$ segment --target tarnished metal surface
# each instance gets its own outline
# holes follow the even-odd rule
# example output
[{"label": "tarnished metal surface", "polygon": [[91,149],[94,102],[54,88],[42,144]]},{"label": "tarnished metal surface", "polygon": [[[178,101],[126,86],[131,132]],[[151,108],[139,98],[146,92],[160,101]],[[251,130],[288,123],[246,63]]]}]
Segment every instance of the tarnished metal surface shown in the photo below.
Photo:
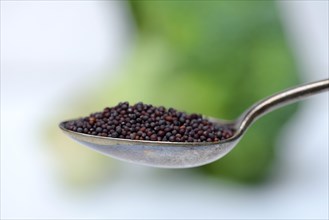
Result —
[{"label": "tarnished metal surface", "polygon": [[212,143],[204,143],[200,142],[196,143],[178,142],[139,141],[135,141],[126,139],[122,139],[89,135],[75,132],[65,129],[64,124],[66,122],[61,122],[60,127],[68,136],[82,144],[99,152],[108,156],[122,160],[150,166],[169,168],[184,168],[200,166],[214,161],[225,155],[234,147],[232,142]]},{"label": "tarnished metal surface", "polygon": [[329,79],[311,83],[283,91],[260,101],[247,110],[235,121],[228,121],[211,118],[207,118],[213,122],[225,126],[229,126],[235,128],[235,134],[230,138],[218,143],[192,142],[168,142],[133,140],[105,137],[96,136],[75,132],[68,130],[64,127],[65,122],[60,123],[59,127],[70,137],[82,144],[91,148],[101,153],[111,157],[130,162],[157,167],[170,168],[184,168],[200,166],[214,161],[224,156],[234,148],[249,126],[260,117],[278,108],[300,100],[329,89]]}]

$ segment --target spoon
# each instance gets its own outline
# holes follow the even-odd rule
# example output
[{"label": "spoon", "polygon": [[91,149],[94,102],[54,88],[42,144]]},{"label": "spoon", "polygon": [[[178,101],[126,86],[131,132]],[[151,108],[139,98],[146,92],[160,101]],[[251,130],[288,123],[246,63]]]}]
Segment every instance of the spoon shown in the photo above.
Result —
[{"label": "spoon", "polygon": [[303,85],[283,91],[266,98],[258,102],[245,111],[240,117],[235,120],[231,121],[205,117],[212,122],[225,126],[233,127],[235,131],[234,135],[230,138],[216,143],[210,142],[170,142],[152,141],[124,139],[96,136],[75,132],[67,129],[63,126],[67,121],[61,122],[59,126],[65,134],[82,144],[105,155],[125,161],[149,166],[167,168],[184,168],[195,167],[207,164],[217,160],[229,153],[237,144],[243,136],[249,126],[259,118],[264,115],[276,109],[303,99],[312,95],[329,90],[329,79],[322,80]]}]

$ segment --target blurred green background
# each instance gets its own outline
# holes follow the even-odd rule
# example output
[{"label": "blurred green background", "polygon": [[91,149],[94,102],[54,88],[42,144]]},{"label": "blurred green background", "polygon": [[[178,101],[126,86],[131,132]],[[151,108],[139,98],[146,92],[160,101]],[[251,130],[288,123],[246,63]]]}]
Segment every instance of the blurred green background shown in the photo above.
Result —
[{"label": "blurred green background", "polygon": [[[98,86],[84,94],[74,94],[77,101],[71,104],[70,112],[61,113],[55,118],[76,117],[102,110],[106,106],[112,106],[123,100],[132,103],[140,101],[151,104],[177,108],[190,113],[194,112],[225,119],[234,119],[255,102],[275,92],[300,83],[295,63],[283,32],[277,9],[273,1],[130,1],[127,6],[131,9],[137,32],[134,41],[133,49],[120,69],[113,75],[106,73]],[[276,157],[274,146],[280,130],[297,109],[296,104],[272,113],[255,123],[235,149],[223,159],[208,165],[192,169],[192,172],[199,173],[205,176],[214,177],[242,183],[262,183],[269,174]],[[84,186],[101,182],[116,170],[120,169],[114,160],[81,148],[76,145],[68,146],[67,137],[56,135],[50,131],[52,144],[62,167],[60,175],[64,175],[67,182]],[[78,158],[73,156],[79,154]]]},{"label": "blurred green background", "polygon": [[0,218],[7,219],[251,219],[328,219],[328,115],[328,93],[315,96],[296,105],[283,108],[265,116],[255,123],[235,149],[218,162],[197,168],[185,169],[162,169],[142,166],[116,160],[98,153],[68,138],[58,127],[60,121],[87,115],[122,101],[150,103],[226,119],[234,119],[256,101],[290,86],[328,78],[328,1],[148,1],[94,1],[0,1],[1,54],[0,107],[1,114],[0,163],[1,167]]}]

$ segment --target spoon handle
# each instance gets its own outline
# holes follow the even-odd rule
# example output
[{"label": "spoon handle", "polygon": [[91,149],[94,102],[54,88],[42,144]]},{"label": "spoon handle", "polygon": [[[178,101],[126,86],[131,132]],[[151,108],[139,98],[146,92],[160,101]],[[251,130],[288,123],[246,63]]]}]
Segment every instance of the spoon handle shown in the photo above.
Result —
[{"label": "spoon handle", "polygon": [[306,98],[313,95],[329,90],[329,79],[325,79],[323,80],[314,82],[292,88],[278,93],[264,99],[258,102],[248,109],[244,113],[240,119],[239,133],[243,134],[247,127],[251,125],[255,121],[262,116],[274,110],[287,105],[298,101]]}]

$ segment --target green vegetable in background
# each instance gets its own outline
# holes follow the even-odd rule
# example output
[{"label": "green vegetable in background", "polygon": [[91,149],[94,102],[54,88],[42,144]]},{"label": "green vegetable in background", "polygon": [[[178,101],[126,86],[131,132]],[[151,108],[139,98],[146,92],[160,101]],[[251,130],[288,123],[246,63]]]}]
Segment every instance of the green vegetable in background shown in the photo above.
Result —
[{"label": "green vegetable in background", "polygon": [[[298,76],[293,58],[286,41],[274,2],[270,1],[130,1],[131,9],[137,25],[137,37],[133,51],[116,77],[102,79],[103,84],[98,85],[98,90],[89,92],[89,97],[84,97],[83,101],[76,105],[88,113],[95,110],[101,110],[106,106],[112,106],[122,101],[133,103],[140,101],[156,105],[161,105],[187,111],[225,119],[234,119],[253,103],[258,100],[283,89],[298,84]],[[245,182],[257,182],[264,179],[275,157],[275,142],[282,127],[296,110],[296,104],[277,111],[263,118],[256,123],[232,152],[222,159],[209,165],[194,169],[195,171]]]},{"label": "green vegetable in background", "polygon": [[[290,51],[285,39],[277,11],[273,2],[251,1],[153,1],[131,1],[132,9],[138,28],[138,41],[136,50],[131,62],[122,78],[122,82],[116,86],[108,85],[108,93],[116,91],[120,100],[141,101],[148,103],[170,106],[190,112],[196,112],[221,118],[234,119],[244,110],[256,101],[275,92],[298,83],[296,68]],[[264,178],[274,157],[274,145],[280,129],[296,109],[296,106],[291,106],[265,117],[256,123],[236,149],[224,158],[212,164],[201,167],[200,171],[243,181],[256,181]]]}]

